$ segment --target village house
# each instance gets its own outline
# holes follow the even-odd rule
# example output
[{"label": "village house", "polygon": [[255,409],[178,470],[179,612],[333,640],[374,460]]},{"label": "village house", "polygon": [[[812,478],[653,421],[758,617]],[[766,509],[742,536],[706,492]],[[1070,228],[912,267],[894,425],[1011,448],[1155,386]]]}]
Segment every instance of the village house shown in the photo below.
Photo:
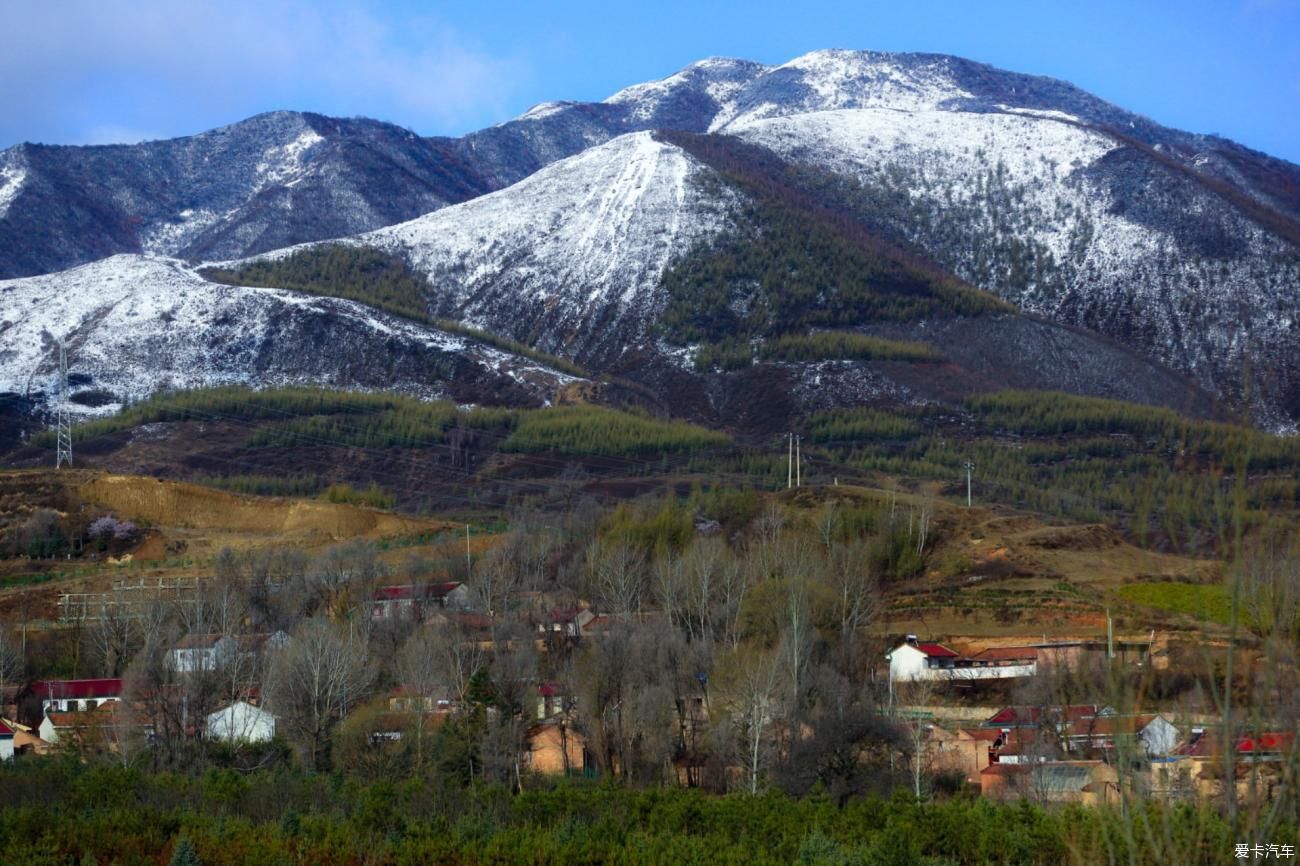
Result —
[{"label": "village house", "polygon": [[[20,716],[26,716],[34,724],[39,724],[39,720],[48,712],[71,712],[92,710],[107,702],[120,700],[123,692],[123,681],[118,677],[97,679],[45,680],[33,682],[24,696],[17,700]],[[39,703],[39,710],[23,712],[25,705]]]},{"label": "village house", "polygon": [[1037,651],[1032,648],[993,648],[969,657],[940,643],[919,641],[915,635],[908,635],[885,656],[890,666],[890,683],[926,681],[935,682],[992,680],[1032,677],[1038,673]]},{"label": "village house", "polygon": [[1296,745],[1296,734],[1292,732],[1270,731],[1226,737],[1222,730],[1209,730],[1199,727],[1193,729],[1189,740],[1172,751],[1171,761],[1163,762],[1160,768],[1165,782],[1176,790],[1189,783],[1196,796],[1207,798],[1220,797],[1228,785],[1228,770],[1227,743],[1231,741],[1233,786],[1239,797],[1271,801],[1282,789],[1287,767],[1294,758]]},{"label": "village house", "polygon": [[460,582],[448,581],[426,584],[413,584],[381,587],[376,590],[370,605],[370,617],[378,621],[405,619],[424,621],[434,610],[467,610],[472,606],[468,587]]},{"label": "village house", "polygon": [[289,642],[289,636],[282,631],[271,633],[240,635],[218,634],[195,634],[184,637],[169,650],[167,658],[168,666],[179,673],[188,673],[213,671],[225,668],[236,662],[253,662],[267,652],[281,648]]},{"label": "village house", "polygon": [[127,708],[123,700],[102,704],[94,710],[47,713],[38,728],[39,738],[53,748],[77,750],[81,752],[119,752],[124,741],[136,735],[147,742],[152,734],[152,726],[136,712]]},{"label": "village house", "polygon": [[43,755],[50,753],[50,745],[43,740],[34,732],[32,727],[20,723],[12,719],[2,718],[0,722],[13,730],[13,750],[15,755],[32,754]]},{"label": "village house", "polygon": [[0,761],[7,761],[12,760],[15,754],[15,741],[16,729],[3,720],[0,720]]},{"label": "village house", "polygon": [[1111,752],[1119,749],[1130,748],[1148,758],[1163,757],[1171,754],[1178,744],[1179,734],[1177,727],[1159,714],[1138,715],[1109,715],[1075,720],[1065,733],[1065,750],[1072,753]]},{"label": "village house", "polygon": [[988,647],[972,654],[964,653],[938,642],[922,642],[913,634],[908,634],[884,656],[890,664],[890,683],[926,681],[949,682],[989,681],[1032,677],[1054,668],[1075,670],[1111,663],[1120,666],[1140,666],[1153,664],[1152,641],[1096,640],[1027,642],[1021,645]]},{"label": "village house", "polygon": [[560,683],[552,682],[542,682],[537,689],[536,719],[545,719],[565,712],[574,706],[575,700],[568,689]]},{"label": "village house", "polygon": [[980,772],[990,764],[991,745],[1002,735],[1001,731],[976,728],[962,728],[945,740],[943,747],[931,756],[931,767],[936,772],[961,772],[969,784],[976,785],[980,784]]},{"label": "village house", "polygon": [[584,636],[586,627],[597,617],[588,607],[571,607],[550,610],[538,618],[536,626],[537,630],[544,635],[574,638]]},{"label": "village house", "polygon": [[451,710],[452,704],[451,688],[446,685],[438,685],[428,689],[427,693],[421,694],[416,690],[404,685],[398,685],[390,694],[388,701],[389,711],[394,713],[435,712]]},{"label": "village house", "polygon": [[236,701],[206,716],[206,734],[211,739],[236,744],[250,744],[266,742],[274,738],[276,731],[276,717],[268,711],[244,701]]},{"label": "village house", "polygon": [[1097,718],[1115,716],[1116,712],[1110,706],[1090,704],[1044,706],[1032,705],[1007,706],[982,723],[983,727],[1004,729],[1021,728],[1042,728],[1046,726],[1063,733],[1067,727],[1088,722]]},{"label": "village house", "polygon": [[1101,761],[1049,761],[1021,764],[998,763],[989,766],[980,772],[981,796],[997,800],[1027,799],[1041,803],[1075,803],[1085,805],[1096,805],[1117,802],[1119,791],[1117,770]]},{"label": "village house", "polygon": [[534,723],[525,732],[525,750],[522,756],[522,764],[525,769],[545,775],[561,775],[590,774],[595,766],[587,747],[587,740],[561,715]]}]

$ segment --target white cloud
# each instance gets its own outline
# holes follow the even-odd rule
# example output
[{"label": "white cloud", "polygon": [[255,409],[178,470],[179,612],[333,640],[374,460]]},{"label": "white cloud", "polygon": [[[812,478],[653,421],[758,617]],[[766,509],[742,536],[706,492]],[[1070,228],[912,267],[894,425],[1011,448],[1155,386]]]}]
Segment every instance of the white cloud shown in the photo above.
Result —
[{"label": "white cloud", "polygon": [[356,0],[261,0],[206,0],[115,3],[64,0],[20,5],[6,13],[6,35],[0,61],[0,146],[23,139],[78,141],[125,135],[132,130],[166,129],[170,135],[199,131],[206,127],[272,108],[308,109],[346,115],[364,114],[426,131],[472,125],[500,110],[524,70],[516,60],[495,56],[433,16],[389,18]]}]

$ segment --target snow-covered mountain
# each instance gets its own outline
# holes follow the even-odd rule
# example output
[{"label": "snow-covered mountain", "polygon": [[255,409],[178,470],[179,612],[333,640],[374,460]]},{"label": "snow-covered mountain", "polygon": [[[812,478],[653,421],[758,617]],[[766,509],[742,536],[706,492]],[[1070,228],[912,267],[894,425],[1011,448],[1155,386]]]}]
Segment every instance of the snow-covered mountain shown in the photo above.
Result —
[{"label": "snow-covered mountain", "polygon": [[[771,227],[751,225],[755,193],[736,178],[744,168],[649,130],[676,130],[757,148],[784,167],[781,180],[801,202],[813,202],[915,258],[1042,317],[1034,328],[999,324],[1000,340],[1023,338],[1036,349],[994,356],[1042,368],[1015,376],[1036,386],[1118,394],[1105,375],[1129,369],[1131,397],[1156,401],[1174,403],[1178,377],[1143,373],[1113,352],[1129,351],[1188,376],[1210,393],[1232,399],[1249,390],[1254,417],[1274,429],[1293,429],[1300,416],[1300,168],[1215,137],[1172,131],[1056,80],[1012,73],[953,57],[820,50],[778,66],[712,57],[659,81],[631,86],[598,103],[545,102],[512,121],[453,140],[426,140],[385,124],[281,113],[187,139],[116,148],[17,147],[0,153],[0,275],[33,272],[130,249],[191,259],[229,260],[335,237],[398,254],[429,281],[428,310],[623,374],[653,367],[656,387],[682,387],[690,349],[664,341],[665,275],[741,231],[766,244]],[[44,329],[52,337],[78,332],[94,311],[47,316],[37,330],[12,324],[20,303],[84,292],[115,275],[152,303],[172,296],[180,279],[189,293],[243,316],[249,295],[199,288],[194,270],[174,262],[116,257],[93,268],[0,284],[0,365],[13,391],[35,362],[16,342]],[[791,378],[806,395],[822,385],[850,400],[870,396],[848,380],[879,375],[851,364]],[[312,363],[304,331],[257,330],[308,378],[333,375]],[[893,336],[938,340],[975,333],[956,323],[886,327]],[[118,345],[162,346],[165,321],[139,316]],[[235,351],[204,370],[245,371],[247,381],[274,376]],[[927,395],[911,373],[875,393]],[[733,286],[729,302],[738,309],[755,302],[752,287]],[[140,388],[123,380],[103,387],[133,395]],[[1088,373],[1087,352],[1110,359]],[[310,301],[324,315],[337,302]],[[1052,344],[1075,347],[1053,358]]]},{"label": "snow-covered mountain", "polygon": [[[355,388],[395,390],[426,398],[449,397],[462,402],[502,402],[536,406],[548,402],[572,377],[461,337],[374,310],[356,302],[277,290],[226,286],[204,280],[178,260],[123,254],[68,271],[0,283],[0,393],[40,399],[48,408],[64,404],[80,415],[111,412],[127,401],[139,400],[154,392],[226,384],[279,385],[313,383]],[[71,359],[68,393],[62,393],[58,372],[58,341],[63,340]]]},{"label": "snow-covered mountain", "polygon": [[66,147],[24,144],[0,152],[0,278],[49,272],[127,251],[199,259],[234,257],[391,224],[479,194],[489,189],[444,140],[426,139],[398,127],[369,120],[339,120],[311,114],[276,112],[191,137],[126,146]]},{"label": "snow-covered mountain", "polygon": [[649,132],[630,133],[551,165],[507,189],[357,238],[359,243],[400,254],[435,287],[429,306],[436,315],[456,318],[532,344],[547,351],[588,360],[610,360],[643,342],[663,305],[660,281],[665,269],[698,241],[712,237],[724,227],[735,196],[701,185],[700,174],[713,174],[679,148],[654,140]]}]

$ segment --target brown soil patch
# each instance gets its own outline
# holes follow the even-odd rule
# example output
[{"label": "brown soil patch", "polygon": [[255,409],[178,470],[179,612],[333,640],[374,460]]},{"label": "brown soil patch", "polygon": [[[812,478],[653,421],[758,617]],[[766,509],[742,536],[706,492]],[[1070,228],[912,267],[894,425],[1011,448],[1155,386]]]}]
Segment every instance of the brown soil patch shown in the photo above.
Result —
[{"label": "brown soil patch", "polygon": [[80,496],[121,516],[155,525],[185,529],[214,530],[298,540],[336,540],[359,537],[376,538],[442,530],[450,525],[442,522],[420,519],[353,505],[294,499],[250,497],[189,484],[135,476],[108,475],[91,479],[78,489]]}]

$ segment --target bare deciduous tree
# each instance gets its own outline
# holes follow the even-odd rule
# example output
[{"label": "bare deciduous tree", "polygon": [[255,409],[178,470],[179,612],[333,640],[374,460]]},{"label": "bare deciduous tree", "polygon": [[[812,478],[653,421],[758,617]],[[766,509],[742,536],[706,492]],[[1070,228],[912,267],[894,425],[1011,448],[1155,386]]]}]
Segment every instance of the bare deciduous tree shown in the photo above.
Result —
[{"label": "bare deciduous tree", "polygon": [[614,542],[598,544],[593,549],[590,556],[590,564],[592,585],[603,609],[627,619],[640,612],[647,586],[646,554],[626,538]]},{"label": "bare deciduous tree", "polygon": [[859,539],[847,544],[838,544],[831,547],[825,575],[826,581],[834,596],[836,615],[842,640],[848,640],[863,630],[874,620],[879,608],[880,600],[878,580],[871,572],[868,545]]},{"label": "bare deciduous tree", "polygon": [[268,708],[283,720],[307,752],[313,767],[319,770],[328,768],[332,735],[335,725],[366,693],[374,677],[365,643],[348,630],[314,617],[303,622],[295,632],[291,643],[276,654],[267,677]]},{"label": "bare deciduous tree", "polygon": [[467,583],[474,608],[482,611],[491,617],[495,617],[506,611],[509,596],[520,587],[521,577],[519,568],[506,552],[499,548],[494,550],[481,562],[477,565]]},{"label": "bare deciduous tree", "polygon": [[778,707],[781,687],[781,662],[776,652],[733,652],[720,663],[717,680],[720,703],[729,717],[732,730],[740,747],[737,752],[751,794],[757,794],[764,771],[769,767],[771,758],[771,727],[779,718]]}]

